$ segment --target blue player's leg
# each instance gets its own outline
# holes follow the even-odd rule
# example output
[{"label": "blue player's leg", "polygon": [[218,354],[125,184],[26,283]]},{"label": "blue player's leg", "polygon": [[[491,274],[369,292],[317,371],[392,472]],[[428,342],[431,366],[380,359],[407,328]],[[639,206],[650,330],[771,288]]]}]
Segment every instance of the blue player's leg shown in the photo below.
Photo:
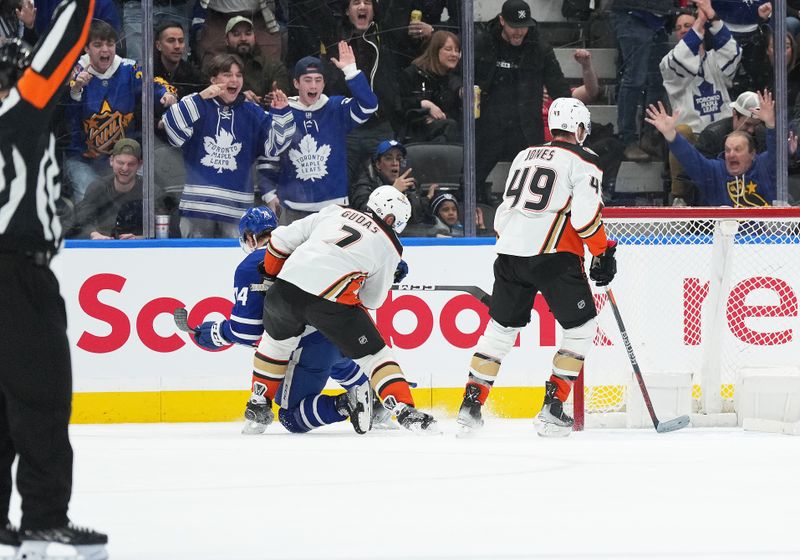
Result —
[{"label": "blue player's leg", "polygon": [[[280,405],[279,419],[287,430],[294,433],[304,433],[312,429],[346,420],[352,412],[358,410],[359,400],[363,408],[367,408],[363,401],[369,402],[368,384],[359,383],[360,375],[357,370],[337,368],[337,376],[350,386],[347,393],[336,396],[321,395],[331,371],[331,366],[342,358],[339,350],[319,333],[312,333],[304,338],[293,355],[282,386],[279,390],[277,398]],[[364,418],[365,413],[361,412],[357,431],[366,424],[364,431],[369,429],[369,416]]]},{"label": "blue player's leg", "polygon": [[[336,381],[343,387],[347,389],[364,384],[369,386],[369,379],[360,369],[354,361],[340,354],[340,359],[332,365],[331,369],[330,378]],[[392,413],[384,407],[382,402],[378,396],[370,387],[371,399],[371,429],[398,429],[398,427],[392,420]]]}]

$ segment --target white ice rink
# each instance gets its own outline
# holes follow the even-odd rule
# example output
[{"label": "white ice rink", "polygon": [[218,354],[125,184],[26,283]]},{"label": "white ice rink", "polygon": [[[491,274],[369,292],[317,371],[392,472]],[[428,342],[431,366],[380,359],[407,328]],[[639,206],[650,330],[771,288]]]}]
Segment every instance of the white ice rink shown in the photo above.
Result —
[{"label": "white ice rink", "polygon": [[291,435],[275,424],[265,436],[241,436],[238,423],[72,426],[76,477],[70,515],[75,521],[110,533],[109,553],[112,560],[367,559],[520,559],[524,558],[589,559],[721,559],[800,558],[800,438],[727,429],[690,429],[661,435],[652,430],[592,430],[561,439],[537,438],[530,421],[491,420],[478,438],[456,439],[454,420],[443,421],[444,435],[420,437],[403,430],[356,436],[348,422],[306,435]]}]

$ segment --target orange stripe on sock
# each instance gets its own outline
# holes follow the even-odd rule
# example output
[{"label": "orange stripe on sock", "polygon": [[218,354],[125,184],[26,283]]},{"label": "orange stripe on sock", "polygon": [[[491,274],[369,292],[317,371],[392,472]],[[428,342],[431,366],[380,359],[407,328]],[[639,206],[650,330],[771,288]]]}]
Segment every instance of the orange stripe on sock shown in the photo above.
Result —
[{"label": "orange stripe on sock", "polygon": [[478,387],[480,392],[478,398],[481,405],[485,404],[489,394],[491,386],[483,383],[477,382],[468,382],[465,388],[464,396],[466,393],[466,387],[470,387],[470,385]]},{"label": "orange stripe on sock", "polygon": [[550,381],[556,385],[557,390],[554,396],[564,403],[568,398],[570,394],[572,386],[572,382],[569,381],[555,375],[550,375]]},{"label": "orange stripe on sock", "polygon": [[414,401],[408,384],[405,379],[395,379],[390,381],[389,381],[379,389],[378,393],[382,400],[386,400],[387,397],[391,395],[399,402],[404,403],[410,406],[414,406]]}]

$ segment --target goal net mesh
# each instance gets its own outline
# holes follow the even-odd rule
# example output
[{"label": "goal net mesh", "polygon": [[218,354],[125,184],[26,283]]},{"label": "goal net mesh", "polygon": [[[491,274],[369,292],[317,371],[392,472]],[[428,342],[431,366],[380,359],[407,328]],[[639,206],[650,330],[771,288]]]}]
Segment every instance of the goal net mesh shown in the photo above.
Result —
[{"label": "goal net mesh", "polygon": [[[798,301],[800,287],[800,212],[792,209],[769,209],[744,211],[687,209],[682,211],[661,210],[638,216],[635,209],[607,209],[604,219],[609,237],[619,242],[617,253],[618,273],[612,287],[635,354],[643,373],[691,373],[695,412],[734,412],[737,376],[744,367],[764,367],[794,364],[800,359]],[[584,410],[587,414],[625,411],[632,370],[604,290],[597,288],[594,296],[598,312],[598,330],[584,372]]]}]

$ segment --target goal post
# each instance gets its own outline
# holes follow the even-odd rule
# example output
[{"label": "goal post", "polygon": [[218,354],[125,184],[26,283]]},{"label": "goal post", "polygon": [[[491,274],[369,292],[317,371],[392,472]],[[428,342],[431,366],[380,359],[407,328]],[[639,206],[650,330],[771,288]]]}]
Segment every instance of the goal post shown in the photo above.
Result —
[{"label": "goal post", "polygon": [[[613,208],[603,210],[608,237],[618,241],[617,258],[618,272],[613,284],[633,348],[644,374],[691,374],[692,411],[707,418],[736,412],[736,386],[743,368],[793,366],[800,362],[800,318],[797,311],[800,294],[800,208],[776,207],[746,209],[714,208]],[[575,386],[573,405],[577,426],[620,425],[609,419],[627,412],[628,400],[642,397],[629,389],[633,374],[604,292],[596,290],[594,296],[598,312],[598,329],[579,382]]]}]

